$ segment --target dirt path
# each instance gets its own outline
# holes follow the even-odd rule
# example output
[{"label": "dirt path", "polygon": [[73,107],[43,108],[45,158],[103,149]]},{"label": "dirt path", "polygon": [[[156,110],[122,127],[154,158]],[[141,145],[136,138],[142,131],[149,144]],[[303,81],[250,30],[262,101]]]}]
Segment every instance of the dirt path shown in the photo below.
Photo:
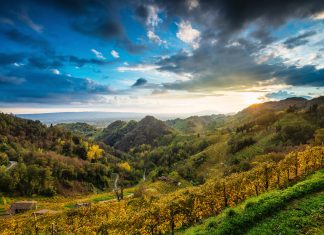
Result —
[{"label": "dirt path", "polygon": [[8,167],[6,168],[6,172],[7,171],[14,167],[17,163],[16,161],[10,161],[10,163]]}]

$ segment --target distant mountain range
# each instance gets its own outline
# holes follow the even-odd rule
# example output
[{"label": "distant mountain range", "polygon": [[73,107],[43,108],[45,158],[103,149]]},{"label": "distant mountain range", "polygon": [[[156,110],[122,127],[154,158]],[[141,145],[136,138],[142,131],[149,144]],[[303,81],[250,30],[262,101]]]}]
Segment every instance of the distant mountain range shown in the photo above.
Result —
[{"label": "distant mountain range", "polygon": [[141,113],[115,112],[59,112],[57,113],[50,113],[28,114],[17,114],[16,116],[18,117],[35,120],[38,120],[46,124],[70,123],[80,122],[84,122],[95,125],[103,122],[107,123],[104,126],[108,123],[112,122],[116,120],[126,120],[124,121],[133,120],[138,120],[144,117],[146,115]]},{"label": "distant mountain range", "polygon": [[[56,113],[50,113],[28,114],[16,114],[17,117],[34,120],[38,120],[47,125],[53,124],[64,123],[70,123],[83,122],[100,127],[105,127],[109,124],[117,120],[127,121],[134,120],[138,121],[146,116],[151,114],[144,113],[126,112],[58,112]],[[153,115],[159,119],[164,120],[179,118],[185,118],[189,116],[195,115],[212,114],[211,110],[207,112],[192,113],[182,114],[155,114]]]}]

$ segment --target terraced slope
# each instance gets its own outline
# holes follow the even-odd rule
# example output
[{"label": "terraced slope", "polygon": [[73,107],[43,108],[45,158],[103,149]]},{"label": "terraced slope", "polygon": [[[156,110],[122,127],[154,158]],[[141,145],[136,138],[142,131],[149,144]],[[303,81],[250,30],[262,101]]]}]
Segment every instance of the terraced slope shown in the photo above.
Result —
[{"label": "terraced slope", "polygon": [[323,234],[324,230],[324,221],[323,217],[324,211],[324,170],[321,170],[304,180],[289,188],[282,190],[277,190],[269,192],[248,200],[242,204],[234,208],[229,208],[219,215],[206,220],[201,224],[190,228],[184,231],[179,231],[178,234],[192,235],[213,234],[304,234]]}]

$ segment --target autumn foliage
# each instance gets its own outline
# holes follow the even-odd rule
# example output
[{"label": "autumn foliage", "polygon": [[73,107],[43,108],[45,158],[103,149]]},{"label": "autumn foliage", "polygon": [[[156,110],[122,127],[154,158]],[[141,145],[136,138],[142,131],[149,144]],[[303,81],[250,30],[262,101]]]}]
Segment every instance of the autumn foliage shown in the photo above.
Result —
[{"label": "autumn foliage", "polygon": [[252,196],[258,195],[269,190],[284,187],[290,182],[307,175],[323,167],[324,165],[324,147],[307,147],[304,151],[288,153],[284,159],[277,163],[273,162],[261,163],[250,171],[233,174],[223,179],[211,180],[200,186],[176,191],[176,192],[161,196],[144,196],[127,200],[111,202],[104,204],[97,204],[90,208],[83,208],[76,210],[70,210],[62,213],[43,217],[36,221],[32,219],[25,220],[11,219],[0,223],[3,233],[14,234],[23,233],[34,231],[36,225],[40,231],[50,231],[53,222],[59,232],[78,234],[156,234],[170,232],[182,227],[191,225],[205,218],[218,214],[225,208],[229,206],[234,206],[246,199]]}]

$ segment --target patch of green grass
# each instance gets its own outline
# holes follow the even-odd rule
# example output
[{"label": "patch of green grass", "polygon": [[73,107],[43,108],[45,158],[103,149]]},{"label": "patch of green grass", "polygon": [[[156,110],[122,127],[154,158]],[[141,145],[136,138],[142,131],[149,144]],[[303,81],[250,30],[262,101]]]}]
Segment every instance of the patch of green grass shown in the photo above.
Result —
[{"label": "patch of green grass", "polygon": [[266,234],[264,235],[281,234],[291,235],[300,234],[324,234],[324,192],[320,192],[315,194],[309,195],[300,200],[297,200],[273,216],[264,220],[248,231],[248,234],[253,235]]},{"label": "patch of green grass", "polygon": [[72,209],[75,208],[75,203],[69,203],[65,205],[64,204],[64,208],[68,209]]},{"label": "patch of green grass", "polygon": [[296,199],[302,198],[312,193],[324,190],[324,170],[321,170],[312,175],[305,180],[293,186],[283,190],[272,191],[253,198],[249,199],[244,203],[235,208],[230,208],[226,210],[218,216],[209,218],[200,225],[190,228],[185,231],[180,233],[188,235],[192,234],[244,234],[248,229],[253,227],[254,225],[263,220],[286,208],[288,204]]}]

